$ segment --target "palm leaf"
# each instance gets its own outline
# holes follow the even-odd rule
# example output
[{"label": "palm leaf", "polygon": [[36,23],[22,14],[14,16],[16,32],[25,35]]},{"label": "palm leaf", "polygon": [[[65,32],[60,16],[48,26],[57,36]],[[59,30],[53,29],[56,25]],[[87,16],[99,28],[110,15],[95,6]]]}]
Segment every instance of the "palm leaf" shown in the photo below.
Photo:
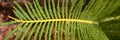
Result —
[{"label": "palm leaf", "polygon": [[[99,27],[99,23],[105,22],[107,21],[111,21],[110,18],[112,17],[104,18],[103,17],[112,13],[116,8],[120,6],[119,2],[120,2],[119,0],[90,0],[88,4],[87,5],[85,0],[72,0],[72,4],[70,1],[71,0],[57,0],[57,3],[55,3],[55,0],[47,0],[49,1],[44,0],[44,7],[40,6],[39,2],[37,1],[39,0],[34,0],[33,3],[25,3],[25,4],[27,11],[26,11],[16,2],[15,1],[16,6],[12,7],[15,9],[13,11],[18,18],[16,18],[9,16],[7,16],[15,21],[13,21],[5,23],[0,24],[3,25],[7,25],[11,24],[18,23],[18,26],[11,32],[6,36],[4,40],[9,40],[10,36],[14,34],[17,30],[18,31],[17,36],[16,34],[15,40],[18,40],[20,38],[21,40],[25,40],[25,39],[29,40],[33,37],[34,40],[108,40],[108,39],[105,34],[102,30],[100,26]],[[19,30],[17,29],[22,28]],[[109,20],[106,20],[107,19]]]}]

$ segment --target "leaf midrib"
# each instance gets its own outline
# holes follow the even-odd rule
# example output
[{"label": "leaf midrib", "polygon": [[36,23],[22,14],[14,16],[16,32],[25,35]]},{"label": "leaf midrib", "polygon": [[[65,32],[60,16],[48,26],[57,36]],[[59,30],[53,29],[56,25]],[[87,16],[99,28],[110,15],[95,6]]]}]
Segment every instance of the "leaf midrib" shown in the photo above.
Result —
[{"label": "leaf midrib", "polygon": [[60,21],[73,22],[78,22],[83,23],[94,24],[98,24],[98,22],[94,21],[86,20],[74,19],[52,19],[40,20],[25,20],[27,21],[17,19],[13,17],[9,16],[8,17],[16,21],[21,22],[27,22],[28,23],[33,22],[31,23],[38,22],[49,22]]}]

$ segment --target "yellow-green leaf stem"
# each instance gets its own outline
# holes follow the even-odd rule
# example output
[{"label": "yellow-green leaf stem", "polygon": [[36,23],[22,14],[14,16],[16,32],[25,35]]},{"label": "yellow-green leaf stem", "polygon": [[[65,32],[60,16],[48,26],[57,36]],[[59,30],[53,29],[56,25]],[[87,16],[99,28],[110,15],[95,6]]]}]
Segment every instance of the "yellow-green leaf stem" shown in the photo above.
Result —
[{"label": "yellow-green leaf stem", "polygon": [[74,22],[78,22],[85,23],[94,24],[98,24],[98,22],[86,20],[82,20],[72,19],[55,19],[43,20],[33,20],[25,21],[19,20],[13,17],[10,16],[8,17],[16,21],[21,22],[34,22],[32,23],[39,22],[49,22],[53,21],[51,22],[56,21],[63,21]]}]

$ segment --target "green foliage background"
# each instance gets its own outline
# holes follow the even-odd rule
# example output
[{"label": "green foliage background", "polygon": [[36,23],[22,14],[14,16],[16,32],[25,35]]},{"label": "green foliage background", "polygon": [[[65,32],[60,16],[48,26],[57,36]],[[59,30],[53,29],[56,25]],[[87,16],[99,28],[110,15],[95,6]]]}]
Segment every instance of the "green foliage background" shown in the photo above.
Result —
[{"label": "green foliage background", "polygon": [[[101,26],[103,30],[106,34],[110,40],[120,40],[120,19],[114,19],[114,20],[102,23],[99,25]],[[104,17],[115,17],[120,15],[120,7],[117,8],[112,12],[113,13]]]}]

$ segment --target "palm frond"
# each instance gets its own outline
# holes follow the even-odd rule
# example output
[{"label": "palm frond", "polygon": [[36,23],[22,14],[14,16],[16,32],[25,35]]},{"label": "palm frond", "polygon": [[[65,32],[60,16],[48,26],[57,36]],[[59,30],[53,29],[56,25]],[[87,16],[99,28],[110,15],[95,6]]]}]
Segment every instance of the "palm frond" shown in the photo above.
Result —
[{"label": "palm frond", "polygon": [[[8,24],[19,23],[17,27],[10,33],[8,34],[4,40],[9,40],[10,36],[12,35],[17,31],[18,31],[17,36],[16,34],[15,40],[18,40],[20,38],[21,40],[25,40],[25,39],[29,40],[33,37],[34,40],[108,40],[108,39],[105,34],[102,30],[100,26],[99,27],[99,23],[101,23],[104,19],[101,18],[112,13],[116,8],[120,6],[119,1],[120,3],[120,0],[90,0],[88,4],[85,4],[85,0],[73,0],[72,4],[71,2],[70,4],[70,0],[57,0],[57,3],[55,3],[55,0],[44,0],[44,7],[40,6],[39,2],[37,1],[39,0],[34,0],[33,3],[25,3],[25,4],[27,11],[22,8],[17,2],[15,2],[16,6],[12,7],[15,9],[13,11],[18,18],[19,19],[9,16],[9,18],[13,19],[12,23],[11,22],[6,24],[8,25]],[[6,25],[4,22],[2,25]],[[22,28],[19,30],[17,29]]]}]

